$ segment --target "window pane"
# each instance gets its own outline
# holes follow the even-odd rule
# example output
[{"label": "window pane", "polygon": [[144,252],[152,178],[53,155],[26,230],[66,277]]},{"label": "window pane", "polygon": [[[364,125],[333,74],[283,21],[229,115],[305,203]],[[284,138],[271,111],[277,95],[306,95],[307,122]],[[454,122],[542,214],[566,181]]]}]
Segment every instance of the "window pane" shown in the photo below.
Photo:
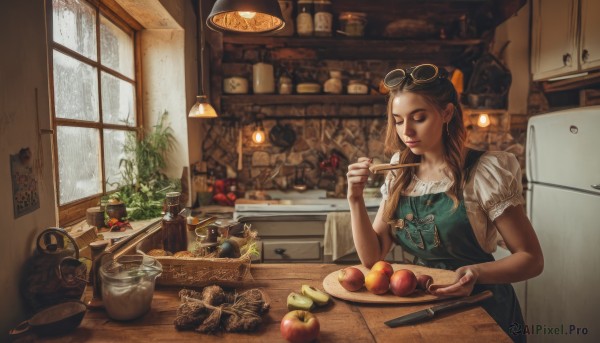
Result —
[{"label": "window pane", "polygon": [[102,15],[101,14],[100,20],[101,64],[115,70],[132,79],[134,78],[134,61],[133,36],[128,34],[119,28]]},{"label": "window pane", "polygon": [[87,57],[93,60],[97,60],[96,39],[96,23],[95,16],[96,10],[83,0],[53,0],[53,40],[58,43]]},{"label": "window pane", "polygon": [[98,85],[96,68],[90,66],[57,51],[53,51],[53,56],[55,107],[56,117],[61,118],[84,120],[97,122],[99,120],[98,97]]},{"label": "window pane", "polygon": [[92,195],[102,193],[102,188],[100,172],[101,170],[99,129],[61,126],[57,126],[57,137],[59,176],[59,201],[61,205],[76,200]]},{"label": "window pane", "polygon": [[124,81],[104,72],[101,72],[102,95],[103,123],[118,124],[130,126],[136,126],[135,104],[135,94],[134,87],[131,83]]},{"label": "window pane", "polygon": [[123,180],[121,173],[120,164],[121,160],[127,158],[123,148],[126,142],[128,134],[134,134],[134,132],[122,130],[114,130],[104,129],[104,147],[105,169],[106,180],[107,186],[106,190],[108,191],[115,190]]}]

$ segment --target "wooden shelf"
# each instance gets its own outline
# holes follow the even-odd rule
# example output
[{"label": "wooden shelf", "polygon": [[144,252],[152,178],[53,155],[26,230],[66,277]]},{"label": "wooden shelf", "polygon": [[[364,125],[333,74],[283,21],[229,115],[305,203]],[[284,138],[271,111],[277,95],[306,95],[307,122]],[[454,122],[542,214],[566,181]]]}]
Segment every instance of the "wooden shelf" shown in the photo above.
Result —
[{"label": "wooden shelf", "polygon": [[267,95],[257,94],[248,94],[246,95],[222,95],[221,100],[223,105],[232,104],[238,104],[269,105],[292,104],[304,104],[311,103],[316,104],[320,103],[335,104],[363,104],[367,105],[372,104],[380,104],[385,105],[385,96],[381,95],[338,95],[316,94],[299,94],[287,95],[271,94]]},{"label": "wooden shelf", "polygon": [[[285,64],[291,68],[307,65],[322,66],[327,60],[342,61],[381,61],[385,64],[395,65],[400,64],[432,63],[444,66],[459,65],[472,61],[487,50],[490,37],[489,32],[524,6],[527,0],[368,0],[332,1],[332,13],[334,20],[334,33],[333,37],[318,37],[241,35],[225,34],[208,30],[208,38],[211,71],[208,82],[211,86],[211,102],[217,106],[217,110],[237,104],[264,105],[299,105],[303,104],[358,105],[385,105],[386,98],[381,95],[334,95],[320,94],[266,95],[254,94],[236,95],[222,94],[222,84],[225,70],[230,74],[249,74],[248,66],[259,61],[260,51],[268,51],[272,63]],[[340,27],[337,22],[340,13],[345,11],[360,11],[366,14],[365,36],[358,38],[345,37],[335,33]],[[466,23],[467,29],[460,32],[459,26]],[[440,40],[441,35],[449,38]],[[211,7],[205,1],[205,7]]]},{"label": "wooden shelf", "polygon": [[563,91],[573,90],[577,89],[581,89],[585,87],[596,86],[600,83],[600,70],[595,72],[590,72],[584,75],[578,77],[570,78],[566,78],[562,80],[554,81],[548,81],[542,82],[542,86],[545,93],[549,93]]},{"label": "wooden shelf", "polygon": [[354,47],[359,46],[365,48],[365,45],[370,46],[379,46],[383,45],[390,49],[390,44],[406,45],[410,46],[419,45],[429,45],[427,44],[454,46],[467,46],[479,44],[483,41],[480,39],[467,39],[459,40],[455,39],[445,40],[412,40],[390,39],[368,39],[340,37],[288,37],[266,36],[223,35],[223,43],[246,45],[264,45],[268,47],[277,47],[326,48],[331,49],[342,48],[348,46]]},{"label": "wooden shelf", "polygon": [[249,46],[254,45],[269,48],[272,59],[306,59],[313,60],[330,59],[353,60],[375,59],[380,60],[396,60],[400,56],[407,61],[421,61],[426,60],[432,63],[444,64],[457,59],[468,49],[485,43],[482,39],[449,40],[409,40],[387,39],[355,39],[343,37],[329,37],[325,38],[315,37],[308,38],[302,37],[253,37],[234,35],[225,35],[223,39],[225,55],[238,49],[240,45]]}]

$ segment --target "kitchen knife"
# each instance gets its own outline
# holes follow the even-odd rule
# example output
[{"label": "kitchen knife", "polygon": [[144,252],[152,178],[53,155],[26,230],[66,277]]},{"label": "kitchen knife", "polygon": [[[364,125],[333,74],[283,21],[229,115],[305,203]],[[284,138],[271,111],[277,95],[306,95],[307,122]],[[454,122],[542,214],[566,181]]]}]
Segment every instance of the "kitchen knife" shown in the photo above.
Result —
[{"label": "kitchen knife", "polygon": [[487,290],[478,294],[466,297],[446,303],[434,306],[387,321],[383,323],[392,328],[404,325],[408,325],[427,320],[433,318],[437,313],[461,307],[474,304],[485,299],[489,298],[494,295],[491,291]]}]

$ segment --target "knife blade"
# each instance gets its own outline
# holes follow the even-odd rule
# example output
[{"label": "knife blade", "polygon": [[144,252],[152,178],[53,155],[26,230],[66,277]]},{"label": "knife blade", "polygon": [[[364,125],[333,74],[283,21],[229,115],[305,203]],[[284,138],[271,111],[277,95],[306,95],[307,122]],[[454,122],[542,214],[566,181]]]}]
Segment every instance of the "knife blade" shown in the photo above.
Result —
[{"label": "knife blade", "polygon": [[404,325],[408,325],[433,318],[437,313],[473,304],[491,297],[493,294],[491,291],[487,290],[478,294],[451,301],[450,302],[434,306],[418,311],[384,322],[386,326],[393,328]]}]

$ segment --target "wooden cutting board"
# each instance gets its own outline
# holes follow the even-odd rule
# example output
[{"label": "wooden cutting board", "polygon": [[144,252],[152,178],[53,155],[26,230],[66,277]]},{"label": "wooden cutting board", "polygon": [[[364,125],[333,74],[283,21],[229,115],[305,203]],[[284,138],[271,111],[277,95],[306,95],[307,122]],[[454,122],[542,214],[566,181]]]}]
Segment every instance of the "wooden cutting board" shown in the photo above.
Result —
[{"label": "wooden cutting board", "polygon": [[[364,303],[375,303],[379,304],[386,303],[394,304],[403,303],[416,303],[434,301],[444,298],[429,294],[422,290],[417,290],[407,297],[400,297],[395,295],[390,291],[382,295],[376,295],[369,292],[363,286],[359,291],[353,292],[348,291],[342,287],[338,280],[339,270],[329,274],[324,278],[323,283],[324,290],[329,294],[337,298],[350,301]],[[457,276],[455,272],[447,270],[429,268],[415,265],[403,264],[392,264],[394,271],[401,269],[408,269],[412,271],[417,275],[422,274],[426,274],[432,276],[434,285],[453,284],[456,280]],[[369,269],[361,265],[355,267],[361,270],[366,275]]]}]

